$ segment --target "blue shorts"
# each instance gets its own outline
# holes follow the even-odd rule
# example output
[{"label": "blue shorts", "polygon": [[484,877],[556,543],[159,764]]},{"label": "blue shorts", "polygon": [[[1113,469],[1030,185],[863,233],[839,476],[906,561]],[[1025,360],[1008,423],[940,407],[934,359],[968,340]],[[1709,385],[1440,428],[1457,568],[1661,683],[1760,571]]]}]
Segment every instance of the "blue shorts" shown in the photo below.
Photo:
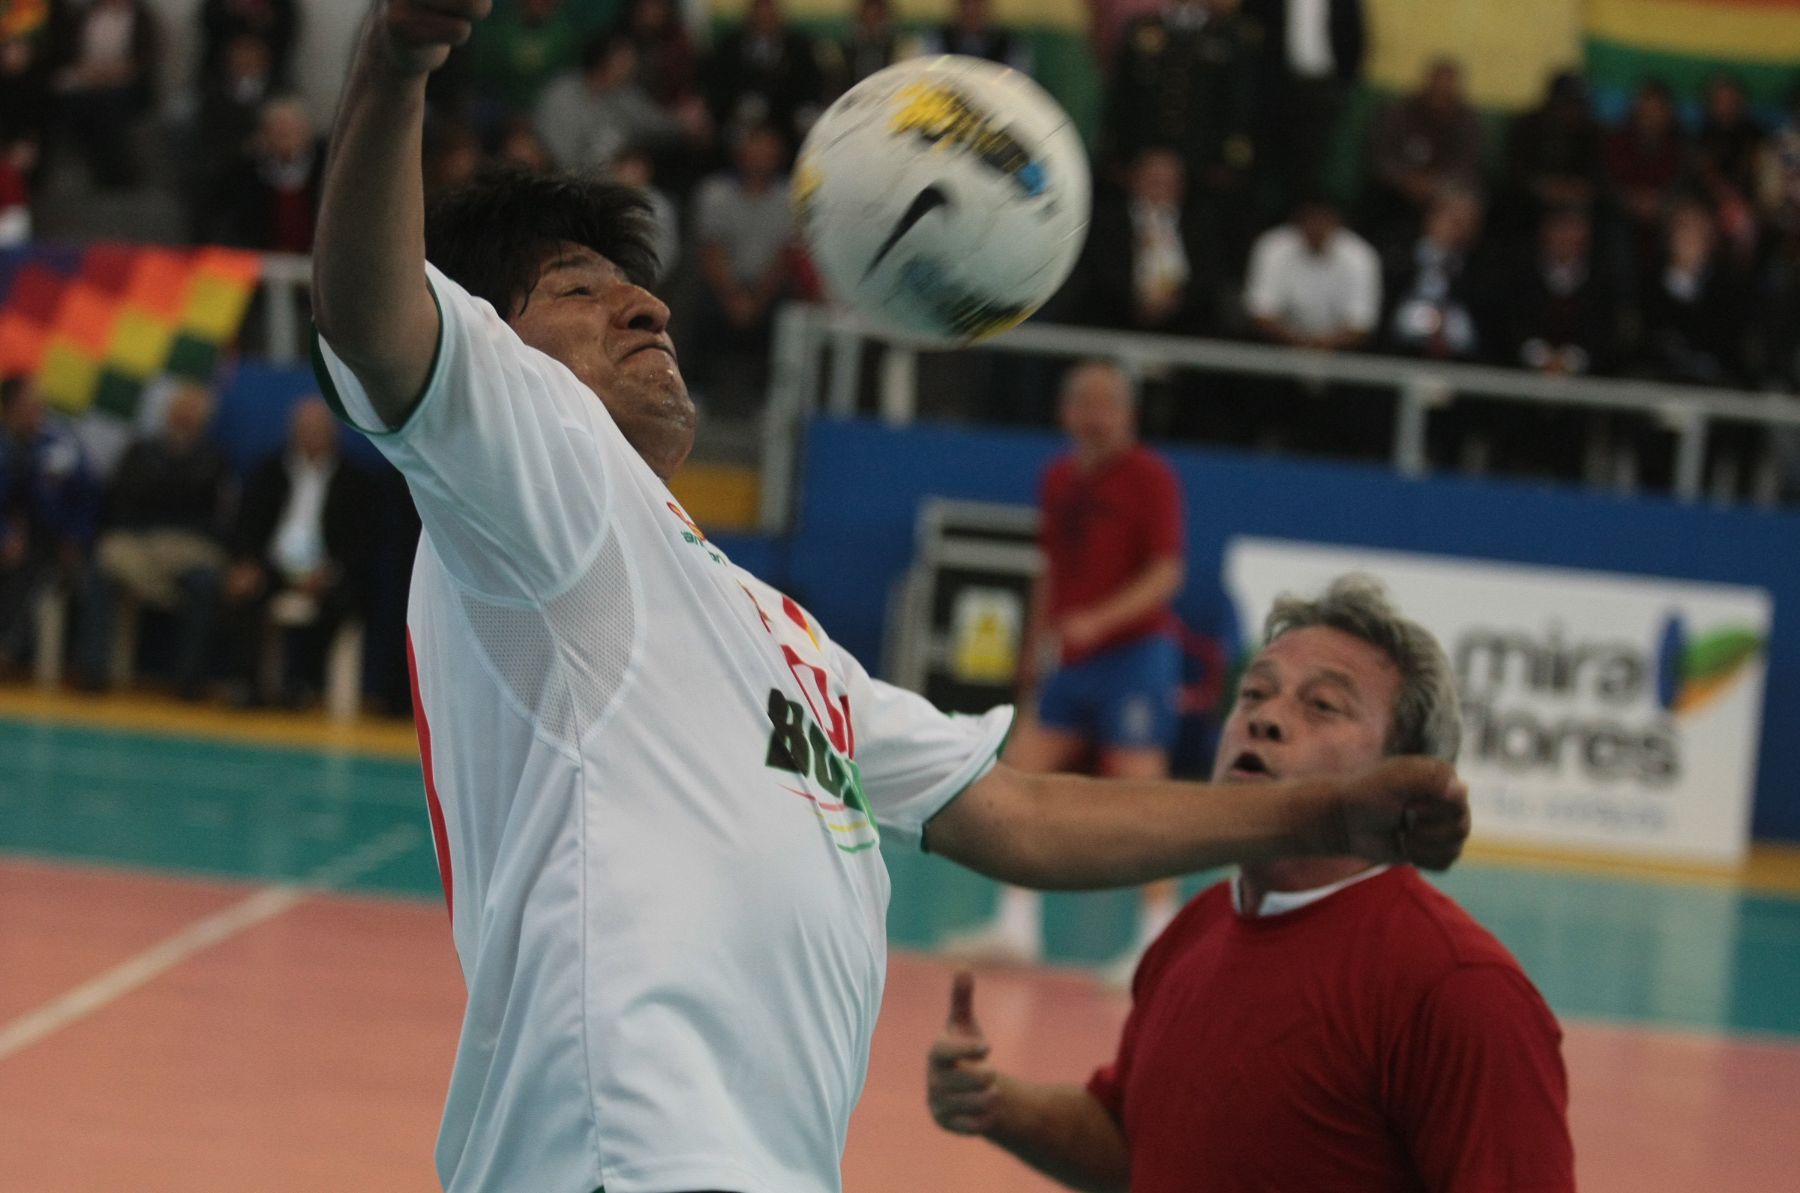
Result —
[{"label": "blue shorts", "polygon": [[1181,656],[1177,644],[1168,636],[1157,634],[1112,648],[1075,663],[1062,666],[1051,675],[1040,694],[1038,719],[1045,727],[1075,734],[1097,747],[1123,749],[1153,748],[1167,750],[1173,746],[1177,728],[1177,700],[1181,677]]}]

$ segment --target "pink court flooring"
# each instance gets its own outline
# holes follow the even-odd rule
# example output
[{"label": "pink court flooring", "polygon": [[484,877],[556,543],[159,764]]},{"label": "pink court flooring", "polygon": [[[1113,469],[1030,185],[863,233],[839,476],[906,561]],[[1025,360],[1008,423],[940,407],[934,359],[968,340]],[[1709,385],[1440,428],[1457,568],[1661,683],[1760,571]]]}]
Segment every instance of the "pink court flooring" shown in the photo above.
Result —
[{"label": "pink court flooring", "polygon": [[[438,1188],[430,1157],[463,1000],[442,903],[183,877],[55,861],[0,856],[0,1189],[8,1193],[313,1193],[330,1190],[424,1193]],[[1564,1019],[1581,1188],[1602,1193],[1800,1190],[1800,1040]],[[951,968],[927,956],[896,952],[867,1087],[851,1131],[844,1181],[849,1193],[1023,1193],[1054,1188],[985,1144],[939,1133],[922,1105],[922,1054],[944,1016]],[[1081,1080],[1109,1051],[1128,1004],[1075,970],[986,971],[977,980],[976,1011],[1002,1065],[1034,1079]]]}]

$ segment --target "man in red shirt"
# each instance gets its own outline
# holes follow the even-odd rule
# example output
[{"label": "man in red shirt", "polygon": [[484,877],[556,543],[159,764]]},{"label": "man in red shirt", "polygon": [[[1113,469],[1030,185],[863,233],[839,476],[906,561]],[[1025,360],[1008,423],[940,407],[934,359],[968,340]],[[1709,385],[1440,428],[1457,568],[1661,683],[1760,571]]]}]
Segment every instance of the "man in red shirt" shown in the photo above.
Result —
[{"label": "man in red shirt", "polygon": [[[1171,602],[1183,583],[1184,533],[1180,487],[1167,461],[1137,441],[1135,401],[1130,381],[1115,364],[1091,360],[1075,367],[1064,381],[1059,416],[1072,448],[1049,465],[1041,483],[1039,541],[1047,566],[1035,585],[1020,677],[1021,707],[1031,708],[1038,656],[1047,636],[1055,638],[1060,663],[1036,695],[1036,715],[1019,720],[1006,751],[1008,764],[1037,773],[1068,771],[1091,757],[1103,775],[1141,779],[1165,779],[1176,726],[1180,665]],[[1032,963],[1041,955],[1041,905],[1038,893],[1007,887],[994,922],[946,941],[946,951],[973,961]],[[1140,954],[1170,921],[1179,905],[1174,881],[1145,887],[1135,944],[1105,971],[1120,987],[1128,981]]]},{"label": "man in red shirt", "polygon": [[[1195,897],[1146,954],[1133,983],[1133,1008],[1115,1057],[1083,1086],[1026,1083],[995,1071],[973,1017],[972,978],[958,974],[949,1022],[927,1061],[933,1117],[947,1130],[986,1137],[1052,1177],[1079,1189],[1166,1193],[1331,1189],[1345,1193],[1404,1190],[1555,1193],[1575,1189],[1559,1026],[1538,992],[1502,944],[1408,866],[1373,866],[1350,857],[1257,863]],[[1284,597],[1269,616],[1265,646],[1246,672],[1215,758],[1214,780],[1249,783],[1347,773],[1395,752],[1454,758],[1462,734],[1454,678],[1440,647],[1423,628],[1398,616],[1373,580],[1346,576],[1315,602]]]}]

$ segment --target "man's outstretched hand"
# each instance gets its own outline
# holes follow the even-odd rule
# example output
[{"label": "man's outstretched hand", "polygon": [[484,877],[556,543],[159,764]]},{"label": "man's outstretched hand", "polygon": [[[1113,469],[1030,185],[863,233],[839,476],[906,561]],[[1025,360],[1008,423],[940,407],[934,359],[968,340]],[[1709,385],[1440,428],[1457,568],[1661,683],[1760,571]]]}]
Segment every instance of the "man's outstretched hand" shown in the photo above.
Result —
[{"label": "man's outstretched hand", "polygon": [[1427,757],[1397,757],[1388,759],[1337,784],[1324,825],[1327,836],[1324,853],[1353,854],[1383,863],[1410,863],[1428,870],[1445,870],[1459,855],[1471,829],[1467,789],[1449,763]]},{"label": "man's outstretched hand", "polygon": [[475,23],[489,14],[493,0],[383,0],[376,17],[380,38],[388,64],[402,74],[421,75],[436,69],[446,61],[451,50],[467,41]]}]

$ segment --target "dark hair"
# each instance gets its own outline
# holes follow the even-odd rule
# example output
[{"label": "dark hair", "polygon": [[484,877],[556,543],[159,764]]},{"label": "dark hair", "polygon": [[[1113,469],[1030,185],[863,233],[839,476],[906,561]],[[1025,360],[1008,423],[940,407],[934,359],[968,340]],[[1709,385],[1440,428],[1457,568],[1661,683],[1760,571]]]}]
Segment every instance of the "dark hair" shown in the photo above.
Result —
[{"label": "dark hair", "polygon": [[621,26],[616,25],[594,34],[582,44],[579,56],[579,67],[583,74],[590,73],[610,58],[615,52],[628,46],[635,48],[635,44],[629,33]]},{"label": "dark hair", "polygon": [[649,204],[636,189],[583,174],[535,172],[506,164],[484,166],[468,184],[445,193],[429,205],[426,222],[426,258],[470,293],[489,302],[506,319],[530,293],[549,254],[563,241],[588,247],[616,265],[633,284],[648,287],[658,274]]}]

